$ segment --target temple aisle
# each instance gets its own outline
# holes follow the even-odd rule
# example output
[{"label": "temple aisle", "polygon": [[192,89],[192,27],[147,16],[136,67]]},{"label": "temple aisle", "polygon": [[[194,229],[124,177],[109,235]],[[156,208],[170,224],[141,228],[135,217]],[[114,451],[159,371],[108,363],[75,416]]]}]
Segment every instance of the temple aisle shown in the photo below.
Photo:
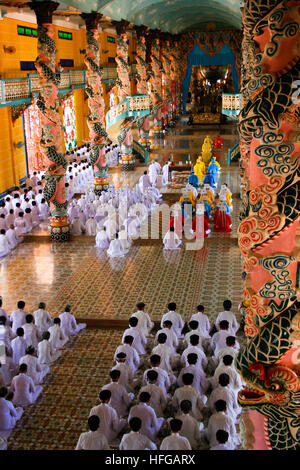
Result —
[{"label": "temple aisle", "polygon": [[[241,259],[236,236],[239,208],[239,170],[237,166],[226,167],[226,152],[223,152],[221,182],[226,182],[233,192],[233,233],[213,233],[206,239],[204,248],[199,251],[188,251],[183,248],[177,252],[165,254],[161,243],[148,241],[147,246],[135,244],[124,259],[110,260],[106,254],[97,252],[93,242],[87,237],[86,241],[57,244],[28,242],[17,248],[16,252],[1,266],[0,292],[4,300],[4,307],[10,312],[21,298],[26,301],[26,310],[30,312],[43,300],[53,316],[62,313],[67,302],[72,305],[75,316],[87,320],[108,319],[120,320],[125,327],[129,315],[135,311],[136,302],[142,300],[146,303],[146,309],[152,319],[158,321],[165,312],[167,303],[174,300],[178,305],[178,310],[186,321],[199,303],[204,304],[211,322],[215,320],[225,298],[232,299],[235,314],[242,295]],[[10,449],[74,449],[80,433],[86,430],[86,419],[91,406],[96,404],[101,386],[109,381],[108,374],[113,362],[113,353],[119,343],[123,329],[99,328],[88,328],[68,344],[61,357],[51,368],[51,374],[46,378],[43,393],[35,405],[27,407],[23,416],[16,426],[8,442]],[[132,181],[139,177],[141,167],[129,176]]]}]

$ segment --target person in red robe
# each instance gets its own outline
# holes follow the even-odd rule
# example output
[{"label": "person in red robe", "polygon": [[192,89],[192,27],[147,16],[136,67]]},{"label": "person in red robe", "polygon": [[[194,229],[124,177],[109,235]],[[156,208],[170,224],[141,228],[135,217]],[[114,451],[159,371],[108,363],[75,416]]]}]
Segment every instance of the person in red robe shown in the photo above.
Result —
[{"label": "person in red robe", "polygon": [[219,149],[223,148],[223,141],[221,137],[219,136],[221,135],[219,135],[215,138],[214,143],[216,149]]},{"label": "person in red robe", "polygon": [[[204,237],[206,238],[210,232],[209,225],[209,219],[206,213],[204,213]],[[192,221],[192,229],[195,234],[196,232],[196,227],[197,221],[196,217],[198,216],[195,216]]]},{"label": "person in red robe", "polygon": [[226,205],[222,202],[217,209],[214,215],[214,231],[217,232],[231,232],[232,230],[231,226],[232,224],[231,217],[226,212]]}]

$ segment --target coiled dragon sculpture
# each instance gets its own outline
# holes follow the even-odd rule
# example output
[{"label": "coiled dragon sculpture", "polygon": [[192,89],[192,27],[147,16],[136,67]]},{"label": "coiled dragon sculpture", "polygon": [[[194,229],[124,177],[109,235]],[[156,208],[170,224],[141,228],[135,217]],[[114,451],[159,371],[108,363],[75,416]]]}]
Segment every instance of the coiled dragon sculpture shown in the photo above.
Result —
[{"label": "coiled dragon sculpture", "polygon": [[240,143],[242,162],[243,190],[243,200],[240,225],[238,231],[239,243],[243,259],[244,299],[249,301],[250,305],[246,310],[245,323],[246,345],[237,356],[235,364],[247,386],[239,392],[239,402],[242,406],[256,411],[264,415],[264,434],[267,448],[279,450],[297,449],[300,441],[300,319],[299,284],[300,273],[299,244],[299,171],[300,137],[299,119],[300,113],[300,99],[295,98],[295,84],[300,85],[300,6],[297,0],[246,0],[243,11],[244,37],[243,41],[242,90],[243,105],[239,120]]}]

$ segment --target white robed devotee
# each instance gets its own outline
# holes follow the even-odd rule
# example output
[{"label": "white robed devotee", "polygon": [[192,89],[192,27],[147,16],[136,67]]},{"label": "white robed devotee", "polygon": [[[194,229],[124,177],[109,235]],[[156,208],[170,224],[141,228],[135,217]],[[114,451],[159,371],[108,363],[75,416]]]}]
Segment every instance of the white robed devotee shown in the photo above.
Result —
[{"label": "white robed devotee", "polygon": [[182,244],[182,241],[176,233],[174,227],[170,227],[169,231],[166,233],[163,239],[164,249],[171,250],[175,250],[180,248]]},{"label": "white robed devotee", "polygon": [[112,257],[113,258],[117,257],[121,257],[125,256],[128,252],[130,250],[124,248],[123,246],[122,239],[121,241],[118,237],[118,235],[116,232],[115,237],[115,239],[111,240],[109,247],[107,251],[108,256]]}]

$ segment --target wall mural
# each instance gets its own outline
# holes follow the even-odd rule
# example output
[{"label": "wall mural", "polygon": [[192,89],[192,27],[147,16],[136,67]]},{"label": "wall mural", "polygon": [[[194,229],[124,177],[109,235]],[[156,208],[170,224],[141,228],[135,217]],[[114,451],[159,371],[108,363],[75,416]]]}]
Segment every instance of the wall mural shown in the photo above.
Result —
[{"label": "wall mural", "polygon": [[27,108],[24,112],[24,128],[26,143],[26,150],[28,170],[29,174],[33,174],[33,171],[42,170],[46,170],[46,164],[44,156],[40,149],[41,129],[39,110],[36,104],[36,100],[34,100],[33,104]]},{"label": "wall mural", "polygon": [[73,94],[64,99],[62,103],[63,115],[64,137],[65,144],[65,148],[66,152],[67,152],[77,147],[76,126],[75,117],[74,98]]}]

